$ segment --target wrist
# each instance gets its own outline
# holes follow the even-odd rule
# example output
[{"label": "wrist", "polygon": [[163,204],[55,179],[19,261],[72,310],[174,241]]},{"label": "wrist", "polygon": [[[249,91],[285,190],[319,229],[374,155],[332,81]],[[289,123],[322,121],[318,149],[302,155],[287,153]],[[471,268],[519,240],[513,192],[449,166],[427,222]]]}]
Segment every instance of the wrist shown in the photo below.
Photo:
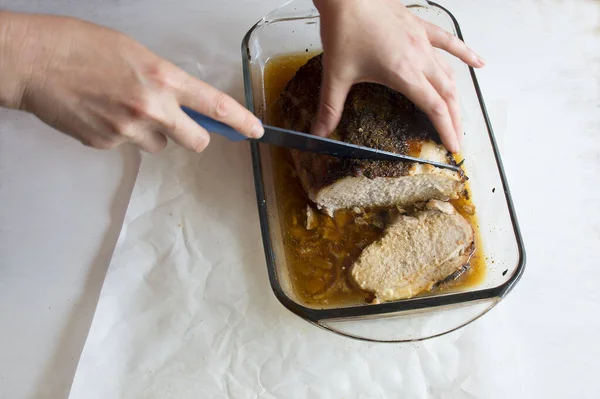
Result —
[{"label": "wrist", "polygon": [[5,11],[0,11],[0,106],[9,108],[20,109],[25,89],[31,75],[32,65],[26,62],[28,55],[23,52],[26,37],[25,33],[26,29],[26,19],[19,14]]}]

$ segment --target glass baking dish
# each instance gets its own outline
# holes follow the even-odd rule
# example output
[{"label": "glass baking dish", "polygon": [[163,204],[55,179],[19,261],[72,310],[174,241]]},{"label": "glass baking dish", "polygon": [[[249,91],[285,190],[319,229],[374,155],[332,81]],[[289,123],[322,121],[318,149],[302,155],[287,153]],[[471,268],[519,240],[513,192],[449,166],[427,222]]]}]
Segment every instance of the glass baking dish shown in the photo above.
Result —
[{"label": "glass baking dish", "polygon": [[[289,310],[315,325],[346,336],[369,341],[392,342],[414,341],[441,335],[457,329],[480,317],[498,303],[516,284],[524,271],[525,252],[508,186],[488,115],[474,71],[453,57],[446,56],[455,71],[462,111],[465,135],[461,151],[474,203],[476,207],[484,253],[488,259],[485,279],[478,286],[387,303],[318,308],[305,304],[295,295],[290,282],[282,240],[282,229],[279,219],[271,153],[265,145],[253,142],[251,146],[254,176],[262,234],[270,283],[277,298]],[[295,0],[287,3],[267,15],[249,30],[242,42],[243,72],[247,107],[261,119],[266,120],[266,102],[263,77],[265,65],[272,56],[321,49],[319,14],[310,0]],[[463,39],[458,23],[449,11],[434,3],[425,1],[407,4],[414,13]]]}]

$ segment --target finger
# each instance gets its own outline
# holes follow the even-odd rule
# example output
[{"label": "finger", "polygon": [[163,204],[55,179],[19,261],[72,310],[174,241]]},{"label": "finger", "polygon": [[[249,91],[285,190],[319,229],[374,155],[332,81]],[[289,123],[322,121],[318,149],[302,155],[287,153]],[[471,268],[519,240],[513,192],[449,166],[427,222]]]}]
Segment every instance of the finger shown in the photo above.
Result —
[{"label": "finger", "polygon": [[445,111],[451,120],[451,129],[447,129],[443,132],[438,129],[441,138],[444,143],[444,135],[448,142],[453,142],[457,145],[451,144],[446,147],[453,152],[458,152],[460,143],[459,139],[460,125],[460,110],[458,104],[456,93],[456,87],[454,82],[439,65],[437,59],[430,71],[427,71],[427,79],[436,91],[438,95],[445,104]]},{"label": "finger", "polygon": [[485,61],[456,36],[433,24],[426,22],[425,27],[429,40],[433,46],[444,50],[457,57],[467,64],[473,67],[482,67],[485,65]]},{"label": "finger", "polygon": [[407,76],[398,76],[394,78],[389,86],[402,93],[426,114],[427,114],[440,136],[441,141],[450,152],[457,152],[459,149],[451,117],[446,103],[423,73],[411,77]]},{"label": "finger", "polygon": [[437,64],[438,64],[441,69],[442,69],[449,79],[454,80],[455,80],[454,71],[450,65],[444,57],[443,54],[436,50],[433,55]]},{"label": "finger", "polygon": [[429,79],[440,95],[446,102],[452,119],[457,141],[460,146],[463,136],[463,132],[461,115],[460,104],[458,100],[458,95],[452,69],[448,63],[441,54],[436,52],[434,57],[437,64],[438,73],[436,74],[437,78]]},{"label": "finger", "polygon": [[156,153],[162,150],[166,147],[167,143],[167,138],[161,133],[157,131],[151,130],[147,131],[135,136],[131,141],[143,150],[150,153]]},{"label": "finger", "polygon": [[341,118],[346,98],[351,87],[351,83],[337,77],[334,72],[325,68],[322,80],[319,107],[315,121],[312,130],[313,134],[324,137],[329,136],[336,128]]},{"label": "finger", "polygon": [[184,74],[177,96],[180,103],[193,109],[203,114],[226,124],[232,127],[247,137],[256,138],[260,138],[264,133],[264,129],[258,118],[251,113],[251,112],[228,95],[201,81],[187,74]]},{"label": "finger", "polygon": [[121,138],[116,138],[108,139],[100,135],[95,134],[78,136],[74,136],[67,133],[68,135],[73,137],[79,140],[83,145],[97,149],[107,150],[115,148],[128,141]]},{"label": "finger", "polygon": [[190,118],[177,105],[169,115],[171,118],[169,123],[164,126],[161,132],[183,147],[196,152],[201,152],[206,148],[210,141],[210,136],[208,132]]}]

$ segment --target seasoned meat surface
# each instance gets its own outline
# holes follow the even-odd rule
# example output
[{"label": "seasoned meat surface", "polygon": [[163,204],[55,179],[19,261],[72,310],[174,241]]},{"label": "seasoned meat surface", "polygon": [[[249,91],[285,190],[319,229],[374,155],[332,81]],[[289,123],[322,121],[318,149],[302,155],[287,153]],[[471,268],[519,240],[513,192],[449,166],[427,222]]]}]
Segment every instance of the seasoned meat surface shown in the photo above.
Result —
[{"label": "seasoned meat surface", "polygon": [[[292,156],[297,173],[308,196],[320,207],[332,212],[340,208],[404,205],[426,200],[455,198],[464,189],[464,177],[458,173],[426,165],[404,162],[361,160],[331,157],[293,150]],[[387,151],[411,155],[446,163],[454,163],[454,159],[440,143],[438,135],[427,116],[403,95],[382,85],[371,83],[361,83],[353,86],[349,93],[341,120],[332,138],[355,144]],[[284,127],[310,133],[312,121],[317,112],[322,68],[322,56],[318,55],[308,61],[287,85],[277,104],[282,120],[276,122]]]}]

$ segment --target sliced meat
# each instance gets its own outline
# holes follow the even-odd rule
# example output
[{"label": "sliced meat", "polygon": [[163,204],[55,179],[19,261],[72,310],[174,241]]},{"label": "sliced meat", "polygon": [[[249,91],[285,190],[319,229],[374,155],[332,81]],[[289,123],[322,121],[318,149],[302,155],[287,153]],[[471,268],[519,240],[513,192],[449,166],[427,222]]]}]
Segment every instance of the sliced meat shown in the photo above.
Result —
[{"label": "sliced meat", "polygon": [[412,216],[400,215],[388,225],[382,238],[365,248],[351,269],[350,276],[361,289],[374,294],[379,301],[388,301],[409,298],[429,290],[437,283],[445,279],[467,264],[474,251],[474,230],[465,218],[458,214],[450,204],[439,201],[430,201],[425,209]]},{"label": "sliced meat", "polygon": [[[302,184],[310,199],[330,213],[343,208],[406,205],[431,199],[443,199],[456,198],[464,188],[464,175],[444,169],[407,162],[392,162],[348,159],[325,156],[308,152],[291,151],[295,167]],[[404,96],[382,85],[370,83],[362,83],[353,86],[348,96],[341,121],[332,138],[363,146],[430,159],[438,162],[455,164],[454,159],[440,143],[439,136],[426,115]],[[287,85],[278,102],[280,120],[274,122],[284,127],[304,132],[310,132],[312,121],[317,111],[323,58],[319,55],[308,61]]]}]

